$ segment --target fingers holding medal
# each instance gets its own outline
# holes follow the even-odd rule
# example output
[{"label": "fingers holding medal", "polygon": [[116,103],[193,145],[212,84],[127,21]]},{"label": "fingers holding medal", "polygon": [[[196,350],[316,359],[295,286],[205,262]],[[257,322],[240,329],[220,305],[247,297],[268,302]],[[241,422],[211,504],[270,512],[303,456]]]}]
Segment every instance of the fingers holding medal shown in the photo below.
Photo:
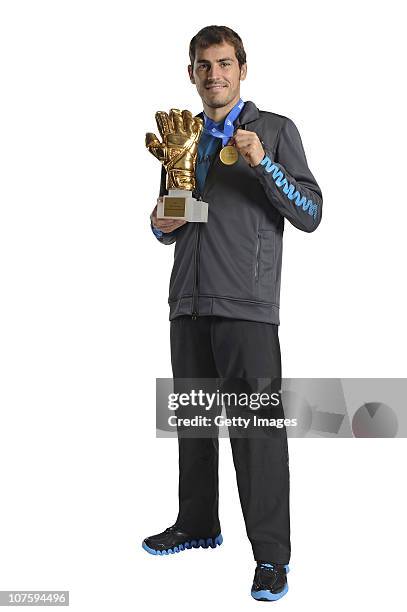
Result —
[{"label": "fingers holding medal", "polygon": [[251,167],[257,166],[262,160],[264,158],[265,152],[258,136],[255,132],[241,129],[237,129],[237,130],[229,143],[221,152],[225,149],[232,148],[236,149],[236,156],[239,152]]}]

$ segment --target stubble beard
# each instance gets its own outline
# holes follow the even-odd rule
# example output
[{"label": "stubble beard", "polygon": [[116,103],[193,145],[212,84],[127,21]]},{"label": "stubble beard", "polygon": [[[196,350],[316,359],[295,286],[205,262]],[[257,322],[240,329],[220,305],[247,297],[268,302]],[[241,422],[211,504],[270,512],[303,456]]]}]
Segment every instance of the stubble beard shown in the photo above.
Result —
[{"label": "stubble beard", "polygon": [[229,95],[228,94],[224,100],[215,101],[217,100],[215,100],[211,101],[204,98],[203,99],[203,100],[208,107],[213,109],[218,108],[222,108],[228,105],[236,96],[236,92],[233,93]]}]

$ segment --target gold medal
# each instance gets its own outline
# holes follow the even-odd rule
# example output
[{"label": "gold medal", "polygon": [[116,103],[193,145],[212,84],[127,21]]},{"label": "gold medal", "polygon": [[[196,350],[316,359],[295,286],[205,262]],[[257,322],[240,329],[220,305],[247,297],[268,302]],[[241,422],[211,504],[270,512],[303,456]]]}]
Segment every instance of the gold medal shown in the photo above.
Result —
[{"label": "gold medal", "polygon": [[227,165],[231,165],[235,164],[238,160],[239,156],[239,154],[237,150],[234,146],[230,145],[227,145],[221,149],[219,156],[223,164]]}]

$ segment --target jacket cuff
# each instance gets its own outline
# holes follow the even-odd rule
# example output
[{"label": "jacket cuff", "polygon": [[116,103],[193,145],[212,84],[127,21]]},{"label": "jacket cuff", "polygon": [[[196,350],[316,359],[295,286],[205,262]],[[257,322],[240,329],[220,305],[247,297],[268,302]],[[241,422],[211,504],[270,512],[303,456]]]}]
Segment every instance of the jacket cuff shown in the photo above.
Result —
[{"label": "jacket cuff", "polygon": [[158,241],[165,245],[169,245],[176,241],[176,231],[178,230],[172,230],[174,231],[165,233],[158,229],[154,227],[150,219],[150,223],[151,229]]},{"label": "jacket cuff", "polygon": [[151,228],[156,237],[160,238],[161,237],[163,236],[163,232],[160,230],[156,228],[151,224]]},{"label": "jacket cuff", "polygon": [[273,163],[274,161],[274,156],[271,150],[262,143],[265,154],[263,158],[260,163],[256,166],[253,167],[255,174],[259,177],[265,174],[265,169],[267,165],[267,161]]}]

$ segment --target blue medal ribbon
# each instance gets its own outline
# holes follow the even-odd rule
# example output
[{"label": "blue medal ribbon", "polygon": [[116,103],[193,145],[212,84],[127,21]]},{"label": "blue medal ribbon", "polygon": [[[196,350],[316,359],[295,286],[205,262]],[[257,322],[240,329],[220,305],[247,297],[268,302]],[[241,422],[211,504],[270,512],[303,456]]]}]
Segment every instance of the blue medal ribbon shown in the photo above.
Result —
[{"label": "blue medal ribbon", "polygon": [[204,125],[203,132],[214,137],[222,139],[222,145],[225,146],[229,140],[233,135],[234,131],[234,122],[240,113],[244,105],[243,99],[240,99],[236,105],[232,109],[227,116],[224,121],[224,125],[223,130],[219,129],[215,122],[204,114]]}]

